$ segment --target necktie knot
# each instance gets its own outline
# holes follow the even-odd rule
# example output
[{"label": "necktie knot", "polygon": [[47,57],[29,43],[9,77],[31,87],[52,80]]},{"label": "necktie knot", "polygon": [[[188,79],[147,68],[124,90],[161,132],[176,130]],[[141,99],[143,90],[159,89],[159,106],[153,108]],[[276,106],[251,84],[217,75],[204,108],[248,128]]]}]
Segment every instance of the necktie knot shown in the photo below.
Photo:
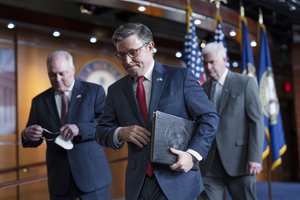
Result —
[{"label": "necktie knot", "polygon": [[138,76],[138,84],[142,84],[145,78],[144,76],[140,76],[139,78]]}]

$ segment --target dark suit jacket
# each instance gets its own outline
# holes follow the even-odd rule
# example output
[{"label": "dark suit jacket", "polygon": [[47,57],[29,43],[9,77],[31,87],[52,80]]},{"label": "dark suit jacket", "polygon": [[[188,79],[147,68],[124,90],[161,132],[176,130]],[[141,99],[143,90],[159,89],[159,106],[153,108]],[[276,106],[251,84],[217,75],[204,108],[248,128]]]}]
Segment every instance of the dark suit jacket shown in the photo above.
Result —
[{"label": "dark suit jacket", "polygon": [[[203,89],[195,79],[194,75],[187,69],[162,65],[156,62],[154,68],[152,76],[152,85],[151,98],[149,108],[149,120],[152,116],[152,113],[157,110],[188,119],[198,121],[200,125],[198,127],[194,137],[190,140],[189,147],[197,152],[204,157],[207,155],[209,149],[218,125],[218,116]],[[146,125],[143,120],[143,118],[138,106],[133,87],[133,78],[127,75],[109,87],[103,116],[102,117],[96,134],[97,140],[100,144],[116,149],[113,139],[114,132],[118,127],[134,125],[138,125],[146,128],[151,131],[151,121]],[[181,172],[174,172],[167,166],[153,164],[154,173],[164,193],[169,200],[188,199],[195,199],[203,189],[203,183],[199,171],[191,170],[187,173]],[[146,174],[147,164],[150,157],[150,144],[141,149],[132,143],[128,143],[128,164],[126,172],[126,200],[133,200],[137,199]]]},{"label": "dark suit jacket", "polygon": [[[103,108],[105,100],[105,93],[102,87],[98,85],[80,81],[75,81],[75,83],[70,101],[67,124],[76,124],[79,128],[79,136],[75,137],[73,141],[75,144],[73,150],[66,150],[56,144],[52,141],[47,141],[46,159],[47,165],[48,181],[49,193],[56,195],[65,194],[68,189],[71,173],[77,185],[82,192],[90,192],[107,185],[111,183],[112,179],[109,165],[102,147],[95,141],[95,133],[99,118]],[[61,126],[60,118],[58,113],[54,95],[54,89],[50,88],[37,96],[33,99],[27,126],[37,124],[49,130],[54,132],[58,131]],[[22,143],[24,147],[36,147],[42,144],[43,140],[38,141],[40,142],[26,141],[22,138]]]},{"label": "dark suit jacket", "polygon": [[[220,122],[216,137],[216,146],[212,144],[212,148],[204,161],[200,164],[202,173],[205,174],[210,166],[214,157],[215,147],[218,148],[221,161],[228,175],[233,176],[238,176],[247,174],[246,167],[248,162],[251,161],[262,163],[262,159],[263,143],[264,129],[261,104],[258,93],[258,88],[257,84],[253,78],[229,71],[224,84],[220,99],[218,110],[220,117]],[[207,81],[203,86],[208,95],[210,94],[211,86],[211,81]]]}]

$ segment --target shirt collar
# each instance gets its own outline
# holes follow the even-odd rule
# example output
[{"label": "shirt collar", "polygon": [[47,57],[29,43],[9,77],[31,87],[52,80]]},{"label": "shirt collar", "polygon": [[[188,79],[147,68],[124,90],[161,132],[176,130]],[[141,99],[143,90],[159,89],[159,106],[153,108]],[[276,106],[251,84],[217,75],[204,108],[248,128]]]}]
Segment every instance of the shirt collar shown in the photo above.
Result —
[{"label": "shirt collar", "polygon": [[[71,85],[66,91],[65,93],[70,97],[70,95],[74,87],[75,83],[75,79],[74,79]],[[62,95],[60,92],[56,91],[55,90],[55,95]]]},{"label": "shirt collar", "polygon": [[148,70],[145,72],[144,77],[151,82],[152,80],[152,75],[154,67],[155,62],[153,61],[150,66]]},{"label": "shirt collar", "polygon": [[225,80],[227,76],[229,70],[226,68],[225,71],[222,76],[218,79],[218,83],[223,86],[225,82]]}]

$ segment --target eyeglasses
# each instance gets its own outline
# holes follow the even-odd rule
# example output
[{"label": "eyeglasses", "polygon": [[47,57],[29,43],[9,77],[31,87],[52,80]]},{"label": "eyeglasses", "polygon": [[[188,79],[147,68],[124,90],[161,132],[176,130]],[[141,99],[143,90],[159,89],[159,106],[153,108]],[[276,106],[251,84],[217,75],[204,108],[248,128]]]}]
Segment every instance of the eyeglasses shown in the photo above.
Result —
[{"label": "eyeglasses", "polygon": [[120,60],[124,60],[126,59],[126,55],[127,55],[131,58],[133,58],[137,57],[140,51],[144,46],[148,44],[149,43],[146,43],[144,44],[140,47],[136,49],[131,49],[126,52],[116,52],[115,56]]},{"label": "eyeglasses", "polygon": [[56,139],[55,138],[59,135],[60,135],[60,132],[52,132],[44,128],[43,127],[43,132],[42,134],[44,139],[48,141],[52,141]]}]

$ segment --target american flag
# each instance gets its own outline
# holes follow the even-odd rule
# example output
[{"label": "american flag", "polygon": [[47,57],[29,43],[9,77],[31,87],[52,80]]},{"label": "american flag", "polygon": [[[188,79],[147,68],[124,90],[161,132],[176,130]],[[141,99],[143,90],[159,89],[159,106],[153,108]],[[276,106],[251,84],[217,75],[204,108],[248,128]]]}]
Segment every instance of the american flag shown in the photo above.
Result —
[{"label": "american flag", "polygon": [[[215,32],[214,38],[215,42],[220,43],[222,43],[225,48],[227,49],[226,41],[225,40],[225,36],[222,29],[222,19],[220,15],[217,15],[215,19],[215,30],[214,34]],[[227,52],[227,61],[226,66],[229,67],[230,65],[228,54]]]},{"label": "american flag", "polygon": [[226,47],[226,43],[224,37],[224,33],[223,33],[221,20],[217,19],[215,31],[214,40],[218,43],[223,43],[224,47]]},{"label": "american flag", "polygon": [[206,76],[204,70],[202,58],[202,55],[199,47],[197,34],[196,33],[196,26],[192,17],[190,17],[190,20],[188,30],[185,36],[184,44],[184,48],[183,59],[187,67],[191,69],[197,79],[202,85],[206,80]]}]

